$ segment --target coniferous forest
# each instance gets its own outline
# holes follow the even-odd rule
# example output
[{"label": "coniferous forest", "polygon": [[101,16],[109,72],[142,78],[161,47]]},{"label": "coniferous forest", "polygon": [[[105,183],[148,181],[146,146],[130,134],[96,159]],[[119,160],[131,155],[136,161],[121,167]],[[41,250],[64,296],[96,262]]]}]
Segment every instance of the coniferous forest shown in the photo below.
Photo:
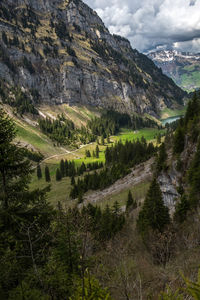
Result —
[{"label": "coniferous forest", "polygon": [[200,89],[200,69],[198,65],[200,61],[199,22],[200,1],[193,0],[187,1],[153,0],[149,1],[33,0],[0,0],[0,300],[200,300]]},{"label": "coniferous forest", "polygon": [[[60,177],[70,176],[72,183],[71,198],[78,198],[78,205],[84,201],[84,193],[90,189],[102,189],[127,174],[130,168],[155,156],[154,171],[154,176],[143,204],[137,205],[130,191],[127,199],[126,212],[122,212],[117,201],[111,206],[100,207],[90,204],[65,209],[60,202],[54,208],[46,201],[46,196],[50,188],[51,179],[48,167],[42,175],[38,164],[37,173],[39,178],[44,175],[47,183],[46,188],[33,190],[29,190],[29,184],[33,170],[30,160],[40,161],[40,156],[32,157],[28,151],[13,142],[16,132],[13,122],[1,108],[0,115],[0,149],[1,157],[0,166],[1,204],[0,233],[1,237],[0,250],[1,254],[0,263],[0,291],[1,299],[116,299],[118,291],[109,287],[115,278],[114,273],[106,283],[105,279],[107,275],[101,276],[101,271],[97,269],[97,262],[101,261],[104,272],[109,268],[114,271],[115,264],[113,260],[116,252],[118,256],[124,255],[124,264],[129,257],[128,252],[133,251],[134,247],[132,243],[128,242],[131,234],[134,241],[139,248],[134,250],[137,256],[143,248],[144,258],[149,269],[150,260],[154,273],[158,265],[163,271],[180,257],[180,269],[182,269],[180,252],[186,229],[187,235],[184,246],[193,253],[198,245],[198,239],[194,239],[194,235],[198,238],[199,186],[200,179],[199,172],[199,145],[200,97],[195,93],[193,98],[189,103],[185,117],[180,120],[174,133],[169,129],[165,138],[169,143],[161,143],[158,149],[144,139],[123,144],[119,142],[105,150],[105,165],[96,163],[82,164],[77,168],[72,161],[61,160],[59,168]],[[173,216],[169,213],[169,209],[165,205],[159,183],[159,176],[169,171],[169,151],[171,151],[178,171],[183,175],[179,184],[179,190],[180,197],[177,202]],[[183,289],[179,290],[181,279],[175,285],[177,297],[184,300],[184,295],[196,295],[193,299],[197,299],[200,292],[199,283],[186,279],[182,279]],[[157,287],[157,291],[160,295],[160,299],[171,299],[172,290]],[[196,148],[190,160],[190,164],[184,161],[188,145]],[[126,280],[127,284],[132,282],[134,276],[137,284],[137,268],[142,267],[139,260],[135,270]],[[122,291],[127,290],[130,295],[135,291],[122,285],[124,278],[118,277]],[[132,271],[131,266],[120,266],[118,261],[119,272]],[[118,241],[127,242],[122,255]],[[111,247],[108,253],[104,253],[106,247]],[[186,226],[193,220],[192,228]],[[137,226],[133,228],[134,221]],[[146,291],[144,286],[144,296]]]}]

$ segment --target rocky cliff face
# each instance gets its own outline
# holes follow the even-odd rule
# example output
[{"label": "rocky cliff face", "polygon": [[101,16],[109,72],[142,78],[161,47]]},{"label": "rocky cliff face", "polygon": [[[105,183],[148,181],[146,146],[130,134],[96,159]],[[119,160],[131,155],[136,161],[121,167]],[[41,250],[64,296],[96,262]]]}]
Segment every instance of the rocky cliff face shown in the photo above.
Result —
[{"label": "rocky cliff face", "polygon": [[128,40],[115,35],[111,35],[97,14],[80,0],[1,0],[0,5],[0,78],[10,83],[31,90],[36,90],[40,100],[50,103],[67,103],[71,104],[78,103],[104,107],[128,112],[147,113],[155,116],[159,115],[160,110],[166,107],[171,107],[181,102],[184,95],[183,91],[174,84],[172,80],[165,76],[160,69],[156,67],[152,61],[132,48]]},{"label": "rocky cliff face", "polygon": [[163,50],[154,52],[148,54],[148,57],[152,59],[156,65],[162,69],[163,73],[172,78],[175,82],[178,85],[182,88],[188,91],[192,91],[192,90],[200,88],[200,54],[195,54],[180,52],[174,50],[168,51]]}]

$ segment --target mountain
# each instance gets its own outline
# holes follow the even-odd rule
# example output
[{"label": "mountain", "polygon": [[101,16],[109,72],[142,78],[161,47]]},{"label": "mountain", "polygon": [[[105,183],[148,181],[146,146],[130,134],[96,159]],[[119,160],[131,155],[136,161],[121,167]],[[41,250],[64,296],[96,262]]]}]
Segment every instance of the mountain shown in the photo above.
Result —
[{"label": "mountain", "polygon": [[173,108],[177,103],[181,104],[185,94],[173,81],[164,75],[160,69],[156,67],[152,61],[144,55],[132,49],[128,40],[116,35],[111,35],[96,13],[80,0],[2,0],[0,4],[0,80],[12,86],[18,86],[24,90],[31,91],[41,103],[56,104],[68,103],[69,105],[84,104],[131,113],[135,112],[141,114],[147,113],[158,117],[161,109],[168,107]]},{"label": "mountain", "polygon": [[180,52],[173,50],[161,50],[159,51],[148,53],[148,57],[153,60],[153,61],[158,67],[162,69],[163,73],[172,78],[176,84],[186,91],[192,91],[196,89],[200,88],[200,53],[196,54],[189,53],[185,52]]}]

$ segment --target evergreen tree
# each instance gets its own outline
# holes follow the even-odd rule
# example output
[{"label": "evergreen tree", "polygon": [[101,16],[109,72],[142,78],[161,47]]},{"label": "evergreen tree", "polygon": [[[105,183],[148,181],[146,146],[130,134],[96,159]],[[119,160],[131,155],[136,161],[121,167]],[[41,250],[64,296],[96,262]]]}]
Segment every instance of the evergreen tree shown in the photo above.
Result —
[{"label": "evergreen tree", "polygon": [[41,179],[42,177],[42,173],[40,165],[38,163],[37,168],[37,175],[38,179]]},{"label": "evergreen tree", "polygon": [[128,196],[126,204],[126,209],[130,208],[133,204],[134,202],[131,191],[129,189]]},{"label": "evergreen tree", "polygon": [[[34,273],[34,262],[31,258],[30,246],[32,246],[32,252],[37,259],[37,265],[41,262],[40,258],[42,248],[44,250],[43,257],[47,256],[46,249],[50,238],[41,234],[49,229],[52,218],[52,211],[46,202],[45,197],[47,189],[29,191],[28,187],[31,178],[32,168],[30,161],[25,158],[26,151],[14,143],[14,139],[16,134],[13,122],[5,113],[4,111],[0,109],[0,198],[0,268],[1,272],[0,281],[0,294],[2,299],[9,299],[10,291],[15,289],[18,285],[22,287],[24,278],[27,275],[31,277]],[[29,238],[36,243],[28,243]]]},{"label": "evergreen tree", "polygon": [[128,210],[130,208],[134,209],[137,208],[137,203],[135,199],[134,201],[132,194],[130,190],[129,189],[126,205],[126,210]]},{"label": "evergreen tree", "polygon": [[65,175],[68,176],[68,162],[69,161],[65,160]]},{"label": "evergreen tree", "polygon": [[71,178],[71,185],[74,185],[75,183],[75,179],[73,175]]},{"label": "evergreen tree", "polygon": [[176,154],[180,154],[184,149],[185,142],[184,141],[185,137],[184,133],[184,129],[180,126],[179,126],[176,131],[174,137],[173,153]]},{"label": "evergreen tree", "polygon": [[50,174],[48,166],[46,166],[45,169],[45,178],[46,182],[50,182],[51,181]]},{"label": "evergreen tree", "polygon": [[183,194],[181,197],[180,201],[176,206],[174,217],[174,220],[179,223],[181,223],[185,221],[187,216],[187,213],[190,208],[190,204],[186,196],[186,195]]},{"label": "evergreen tree", "polygon": [[157,135],[157,144],[160,144],[161,142],[161,134],[159,132]]},{"label": "evergreen tree", "polygon": [[83,195],[82,191],[79,191],[78,196],[78,202],[79,204],[83,202]]},{"label": "evergreen tree", "polygon": [[65,164],[63,158],[60,162],[60,168],[61,176],[64,177],[66,173],[65,172]]},{"label": "evergreen tree", "polygon": [[196,206],[200,201],[199,198],[200,200],[200,141],[199,141],[195,155],[191,164],[191,166],[188,173],[188,179],[190,186],[190,192],[189,199],[192,206]]},{"label": "evergreen tree", "polygon": [[96,154],[96,158],[99,158],[99,153],[100,151],[98,145],[96,145],[96,149],[95,150]]},{"label": "evergreen tree", "polygon": [[148,230],[149,229],[157,230],[161,232],[162,232],[166,225],[170,223],[170,218],[169,214],[168,209],[164,204],[162,197],[162,193],[160,189],[160,187],[156,180],[157,179],[154,179],[151,184],[146,197],[142,208],[139,214],[139,216],[137,222],[137,226],[139,231],[143,236]]},{"label": "evergreen tree", "polygon": [[60,181],[62,178],[62,176],[59,168],[58,170],[57,168],[56,173],[56,181]]},{"label": "evergreen tree", "polygon": [[165,142],[164,144],[163,142],[159,148],[159,150],[157,162],[157,166],[156,168],[158,172],[159,172],[164,169],[165,169],[166,166],[167,154],[165,146]]}]

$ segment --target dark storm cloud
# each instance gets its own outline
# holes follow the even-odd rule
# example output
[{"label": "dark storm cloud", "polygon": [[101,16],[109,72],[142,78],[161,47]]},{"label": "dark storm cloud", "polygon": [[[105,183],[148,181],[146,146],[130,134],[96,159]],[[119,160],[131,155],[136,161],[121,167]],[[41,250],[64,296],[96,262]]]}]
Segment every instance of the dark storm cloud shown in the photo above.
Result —
[{"label": "dark storm cloud", "polygon": [[127,37],[131,42],[133,47],[141,51],[153,48],[159,45],[165,45],[186,51],[200,51],[200,0],[122,0],[84,0],[88,5],[95,9],[111,32]]}]

